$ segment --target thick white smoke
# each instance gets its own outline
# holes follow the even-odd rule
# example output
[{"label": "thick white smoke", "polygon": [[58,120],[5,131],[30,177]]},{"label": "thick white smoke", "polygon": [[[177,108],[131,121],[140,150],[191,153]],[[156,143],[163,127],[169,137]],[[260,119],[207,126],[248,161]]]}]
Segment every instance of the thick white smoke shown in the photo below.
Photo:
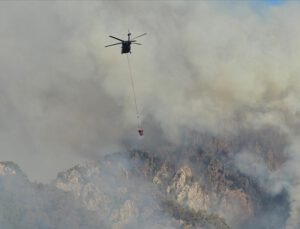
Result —
[{"label": "thick white smoke", "polygon": [[[180,138],[188,129],[226,136],[239,133],[241,129],[260,129],[266,126],[275,127],[296,143],[299,135],[300,117],[300,67],[298,62],[300,55],[299,2],[288,2],[271,7],[245,2],[239,3],[201,2],[140,2],[136,1],[104,2],[1,2],[0,13],[0,50],[0,126],[1,160],[15,160],[33,179],[46,180],[53,178],[56,172],[85,158],[94,158],[100,154],[122,149],[124,142],[132,144],[153,145],[164,139],[180,144]],[[137,140],[136,121],[128,75],[126,57],[121,55],[119,47],[103,48],[114,41],[108,35],[126,38],[127,28],[135,35],[147,32],[148,36],[138,39],[144,46],[133,46],[131,57],[137,96],[145,129],[145,139]],[[298,206],[297,189],[298,185],[290,181],[290,176],[285,174],[294,174],[297,178],[299,173],[296,165],[284,168],[288,172],[278,175],[284,186],[291,186],[291,194],[297,204],[292,207],[296,212]],[[252,176],[259,177],[273,175],[263,163],[258,163],[260,169]],[[288,152],[292,159],[298,158],[299,146]],[[237,158],[241,167],[249,155],[244,153]],[[239,168],[249,174],[246,167]],[[257,160],[252,155],[249,159]]]}]

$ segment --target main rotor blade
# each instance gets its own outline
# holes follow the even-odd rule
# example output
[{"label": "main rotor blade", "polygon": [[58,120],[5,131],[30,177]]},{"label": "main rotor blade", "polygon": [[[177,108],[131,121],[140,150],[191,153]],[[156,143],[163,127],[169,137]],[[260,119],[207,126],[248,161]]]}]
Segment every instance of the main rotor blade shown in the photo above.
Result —
[{"label": "main rotor blade", "polygon": [[120,41],[119,43],[117,43],[105,46],[106,47],[117,45],[122,44]]},{"label": "main rotor blade", "polygon": [[110,37],[120,41],[124,41],[123,40],[113,36],[108,36]]},{"label": "main rotor blade", "polygon": [[131,39],[135,39],[142,36],[146,35],[148,33],[143,33],[145,34],[142,34]]},{"label": "main rotor blade", "polygon": [[143,44],[139,43],[133,42],[132,44],[142,45]]}]

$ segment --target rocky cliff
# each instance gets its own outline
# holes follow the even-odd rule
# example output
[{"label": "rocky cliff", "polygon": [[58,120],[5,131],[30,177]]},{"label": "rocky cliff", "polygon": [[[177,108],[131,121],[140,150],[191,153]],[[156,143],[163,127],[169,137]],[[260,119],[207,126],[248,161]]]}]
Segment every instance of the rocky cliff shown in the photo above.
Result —
[{"label": "rocky cliff", "polygon": [[[31,183],[17,165],[11,162],[0,162],[0,216],[1,228],[88,228],[119,228],[203,228],[208,229],[249,228],[284,228],[289,212],[289,194],[283,189],[277,193],[272,192],[253,176],[240,168],[242,159],[237,162],[236,152],[241,150],[234,141],[211,138],[208,140],[204,137],[202,142],[196,141],[180,147],[171,146],[165,151],[149,152],[137,150],[130,150],[126,152],[110,154],[95,161],[90,161],[76,166],[58,174],[57,178],[50,184]],[[262,145],[257,140],[254,149],[268,161],[267,167],[275,170],[284,162],[284,157],[279,157],[276,151]]]},{"label": "rocky cliff", "polygon": [[76,166],[65,172],[60,173],[54,183],[57,188],[73,194],[87,209],[95,211],[100,216],[104,216],[114,228],[201,228],[229,228],[224,219],[211,211],[211,202],[208,195],[201,186],[199,182],[193,182],[191,168],[184,166],[175,170],[159,159],[151,156],[147,153],[139,151],[134,151],[129,153],[111,155],[100,161],[87,163],[81,166]]}]

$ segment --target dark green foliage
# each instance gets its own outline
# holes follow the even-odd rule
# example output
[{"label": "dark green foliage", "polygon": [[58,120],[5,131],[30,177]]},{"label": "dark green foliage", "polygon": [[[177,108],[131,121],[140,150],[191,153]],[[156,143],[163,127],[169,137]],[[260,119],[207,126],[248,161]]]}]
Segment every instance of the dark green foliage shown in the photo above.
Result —
[{"label": "dark green foliage", "polygon": [[166,200],[162,200],[162,203],[164,211],[170,214],[170,215],[178,220],[182,220],[183,221],[188,225],[197,226],[201,226],[210,229],[230,229],[230,227],[226,224],[225,220],[216,214],[210,214],[206,211],[202,210],[198,211],[196,211],[187,207],[184,207],[179,204],[175,201],[170,199],[164,199]]}]

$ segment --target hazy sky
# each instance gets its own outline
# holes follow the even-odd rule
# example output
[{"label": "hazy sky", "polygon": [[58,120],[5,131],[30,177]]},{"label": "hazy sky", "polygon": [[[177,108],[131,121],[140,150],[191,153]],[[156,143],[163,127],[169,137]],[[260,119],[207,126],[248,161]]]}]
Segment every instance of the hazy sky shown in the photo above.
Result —
[{"label": "hazy sky", "polygon": [[[55,177],[57,172],[88,159],[96,159],[100,155],[124,149],[124,144],[134,147],[143,147],[155,144],[163,139],[179,143],[182,134],[187,130],[207,131],[216,134],[234,134],[242,127],[258,128],[265,125],[273,125],[297,139],[299,132],[300,103],[299,56],[300,52],[299,3],[292,1],[247,2],[201,1],[81,1],[13,1],[0,1],[0,142],[1,146],[0,159],[16,161],[32,180],[47,181]],[[133,36],[147,32],[147,36],[140,38],[141,46],[134,46],[130,58],[133,69],[137,97],[146,136],[142,139],[137,136],[135,114],[130,85],[126,56],[120,54],[120,47],[103,48],[114,41],[108,35],[125,38],[129,28]]]}]

